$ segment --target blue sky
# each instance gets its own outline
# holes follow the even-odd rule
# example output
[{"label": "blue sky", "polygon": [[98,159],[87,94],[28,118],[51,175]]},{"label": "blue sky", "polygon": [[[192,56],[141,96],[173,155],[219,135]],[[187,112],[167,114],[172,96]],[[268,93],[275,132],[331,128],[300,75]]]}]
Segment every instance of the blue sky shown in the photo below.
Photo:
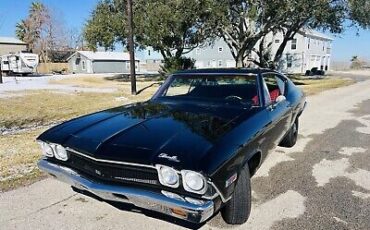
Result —
[{"label": "blue sky", "polygon": [[[353,55],[357,55],[366,58],[370,59],[370,30],[359,30],[359,36],[356,35],[358,31],[354,28],[347,28],[346,32],[340,35],[333,36],[335,39],[333,45],[333,60],[348,61]],[[74,28],[81,29],[98,1],[99,0],[44,0],[43,2],[55,10],[65,23],[67,28]],[[16,23],[27,16],[29,6],[33,0],[0,0],[0,36],[14,36],[15,27]]]},{"label": "blue sky", "polygon": [[[74,28],[81,29],[99,0],[43,0],[42,2],[51,8],[65,22],[67,28]],[[16,23],[27,16],[29,7],[34,0],[0,0],[0,36],[14,36],[15,27]]]}]

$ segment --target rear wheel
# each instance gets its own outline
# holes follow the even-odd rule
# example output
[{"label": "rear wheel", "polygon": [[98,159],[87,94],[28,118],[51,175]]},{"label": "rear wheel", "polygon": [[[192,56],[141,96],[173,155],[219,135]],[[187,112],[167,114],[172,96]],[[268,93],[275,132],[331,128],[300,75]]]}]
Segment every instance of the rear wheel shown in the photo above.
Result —
[{"label": "rear wheel", "polygon": [[222,216],[225,222],[229,224],[235,225],[239,225],[245,223],[248,219],[250,214],[251,208],[251,192],[250,179],[250,175],[248,167],[241,170],[232,198],[228,201],[221,211]]},{"label": "rear wheel", "polygon": [[298,117],[286,135],[282,141],[279,145],[283,147],[292,147],[296,144],[298,137],[298,130],[299,126]]}]

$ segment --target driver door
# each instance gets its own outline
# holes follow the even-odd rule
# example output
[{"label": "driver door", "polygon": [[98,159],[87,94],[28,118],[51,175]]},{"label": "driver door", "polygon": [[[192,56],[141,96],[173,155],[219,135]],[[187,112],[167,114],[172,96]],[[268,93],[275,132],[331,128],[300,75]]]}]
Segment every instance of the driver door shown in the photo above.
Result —
[{"label": "driver door", "polygon": [[275,73],[266,73],[262,75],[263,79],[265,104],[268,111],[271,122],[270,137],[274,145],[277,146],[286,133],[290,127],[290,123],[292,115],[291,112],[291,107],[289,107],[289,103],[286,99],[286,83],[284,78],[279,75]]}]

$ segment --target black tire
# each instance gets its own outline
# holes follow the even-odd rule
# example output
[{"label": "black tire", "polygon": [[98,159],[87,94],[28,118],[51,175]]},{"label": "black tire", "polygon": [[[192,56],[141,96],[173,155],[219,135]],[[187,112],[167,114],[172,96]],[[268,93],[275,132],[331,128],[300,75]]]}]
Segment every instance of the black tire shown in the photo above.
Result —
[{"label": "black tire", "polygon": [[293,147],[296,143],[298,138],[298,132],[299,126],[298,117],[284,138],[279,145],[279,146],[283,147],[287,147],[289,148]]},{"label": "black tire", "polygon": [[221,214],[224,220],[228,224],[235,225],[239,225],[245,223],[248,219],[250,214],[251,208],[251,194],[250,175],[248,167],[241,170],[232,198],[227,202],[221,211]]}]

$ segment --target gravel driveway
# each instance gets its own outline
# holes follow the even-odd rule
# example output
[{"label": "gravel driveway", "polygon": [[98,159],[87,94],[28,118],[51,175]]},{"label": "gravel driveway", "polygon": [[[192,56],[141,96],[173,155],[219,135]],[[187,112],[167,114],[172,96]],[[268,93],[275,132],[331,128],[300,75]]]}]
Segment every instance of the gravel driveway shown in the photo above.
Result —
[{"label": "gravel driveway", "polygon": [[[253,195],[253,205],[250,219],[246,224],[232,229],[370,229],[370,90],[370,80],[342,88],[331,90],[308,98],[308,107],[300,121],[300,138],[298,144],[292,149],[279,148],[272,152],[252,181]],[[154,215],[130,206],[122,206],[123,211],[106,203],[97,201],[75,193],[66,185],[50,178],[26,187],[0,194],[0,229],[179,229],[185,227],[193,227],[172,219]],[[229,229],[218,215],[201,228],[206,229]]]}]

